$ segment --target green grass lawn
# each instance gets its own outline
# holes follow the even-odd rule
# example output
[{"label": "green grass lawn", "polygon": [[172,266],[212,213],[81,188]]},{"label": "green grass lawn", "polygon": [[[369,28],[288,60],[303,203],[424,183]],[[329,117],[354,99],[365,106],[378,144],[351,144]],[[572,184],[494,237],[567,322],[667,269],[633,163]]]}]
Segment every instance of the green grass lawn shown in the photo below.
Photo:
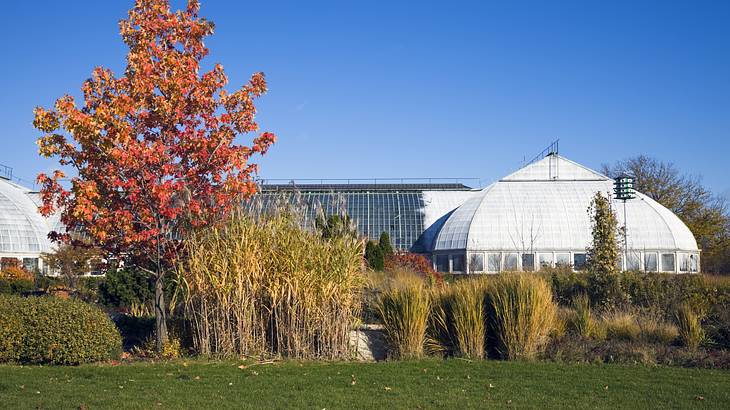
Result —
[{"label": "green grass lawn", "polygon": [[375,408],[385,410],[396,408],[424,409],[433,408],[645,408],[730,408],[730,372],[693,369],[608,365],[598,366],[484,361],[438,360],[374,363],[309,363],[285,362],[239,368],[242,362],[195,361],[151,364],[141,363],[120,366],[40,367],[0,366],[0,408],[85,409],[108,408],[278,408],[343,409]]}]

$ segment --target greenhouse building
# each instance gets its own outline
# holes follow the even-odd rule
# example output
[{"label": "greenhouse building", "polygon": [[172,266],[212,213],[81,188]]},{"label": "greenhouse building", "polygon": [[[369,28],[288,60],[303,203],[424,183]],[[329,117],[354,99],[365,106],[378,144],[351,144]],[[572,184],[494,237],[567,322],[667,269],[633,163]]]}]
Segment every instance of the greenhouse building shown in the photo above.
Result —
[{"label": "greenhouse building", "polygon": [[[595,194],[600,192],[613,198],[614,180],[554,153],[550,154],[482,189],[473,189],[458,183],[374,183],[299,184],[294,181],[288,184],[262,184],[263,196],[293,192],[308,205],[311,215],[318,206],[327,214],[336,213],[337,203],[343,204],[347,214],[357,223],[358,229],[363,236],[376,240],[383,231],[389,234],[396,248],[428,255],[438,271],[457,273],[494,273],[502,271],[535,271],[544,266],[569,266],[579,270],[585,268],[588,248],[591,241],[591,222],[588,209]],[[669,210],[645,195],[636,192],[636,197],[625,202],[612,199],[612,205],[621,226],[626,224],[628,252],[622,252],[621,263],[626,269],[654,272],[690,273],[700,271],[700,252],[694,237],[685,224]]]},{"label": "greenhouse building", "polygon": [[[445,272],[465,272],[534,271],[543,266],[571,266],[580,271],[586,264],[586,250],[591,241],[591,220],[588,209],[595,194],[599,192],[613,198],[614,180],[556,154],[551,154],[523,168],[476,193],[451,213],[440,228],[432,245],[433,262],[437,270]],[[626,226],[626,252],[622,252],[621,262],[625,270],[684,273],[699,272],[700,253],[695,238],[686,225],[672,212],[647,196],[637,192],[634,199],[623,202],[612,199],[612,207],[621,226]]]}]

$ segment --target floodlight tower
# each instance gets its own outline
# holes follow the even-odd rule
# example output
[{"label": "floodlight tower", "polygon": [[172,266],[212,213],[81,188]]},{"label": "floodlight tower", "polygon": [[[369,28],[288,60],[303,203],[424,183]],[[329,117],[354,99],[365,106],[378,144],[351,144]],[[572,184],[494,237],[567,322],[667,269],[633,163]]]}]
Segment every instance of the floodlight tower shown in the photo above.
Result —
[{"label": "floodlight tower", "polygon": [[627,209],[626,204],[628,200],[635,199],[635,178],[627,173],[623,173],[614,179],[614,189],[615,199],[623,201],[624,213],[624,249],[626,270],[628,270],[629,263],[628,256],[628,240],[627,217]]}]

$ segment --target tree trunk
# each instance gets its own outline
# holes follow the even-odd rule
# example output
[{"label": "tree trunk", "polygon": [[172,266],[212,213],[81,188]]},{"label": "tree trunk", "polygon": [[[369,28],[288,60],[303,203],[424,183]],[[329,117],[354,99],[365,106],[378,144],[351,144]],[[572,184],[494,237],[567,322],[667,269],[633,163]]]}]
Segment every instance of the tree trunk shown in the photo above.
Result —
[{"label": "tree trunk", "polygon": [[168,335],[166,323],[166,313],[164,296],[163,275],[159,272],[155,279],[155,309],[156,329],[155,327],[156,335],[156,348],[158,352],[162,351],[164,346],[168,340]]}]

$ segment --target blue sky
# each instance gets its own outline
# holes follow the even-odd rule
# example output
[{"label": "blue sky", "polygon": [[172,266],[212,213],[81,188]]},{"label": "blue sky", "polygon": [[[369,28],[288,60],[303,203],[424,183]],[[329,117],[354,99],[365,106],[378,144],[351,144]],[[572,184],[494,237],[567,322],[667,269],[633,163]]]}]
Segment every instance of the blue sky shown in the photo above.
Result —
[{"label": "blue sky", "polygon": [[[714,191],[730,195],[730,17],[730,1],[504,1],[331,1],[265,2],[202,0],[202,14],[216,23],[216,33],[206,42],[212,51],[205,64],[223,63],[234,87],[242,84],[254,71],[266,72],[271,91],[258,103],[262,128],[278,133],[279,141],[261,163],[264,178],[475,177],[490,182],[513,170],[557,137],[561,139],[561,154],[591,167],[644,153],[676,164],[681,170],[701,176]],[[33,106],[47,106],[64,93],[76,94],[94,66],[101,65],[122,73],[126,50],[118,34],[117,20],[125,17],[132,0],[77,0],[65,2],[47,0],[5,5],[2,51],[0,109],[2,118],[0,162],[14,167],[16,175],[27,179],[54,165],[38,158],[35,140],[39,135],[31,126]]]}]

